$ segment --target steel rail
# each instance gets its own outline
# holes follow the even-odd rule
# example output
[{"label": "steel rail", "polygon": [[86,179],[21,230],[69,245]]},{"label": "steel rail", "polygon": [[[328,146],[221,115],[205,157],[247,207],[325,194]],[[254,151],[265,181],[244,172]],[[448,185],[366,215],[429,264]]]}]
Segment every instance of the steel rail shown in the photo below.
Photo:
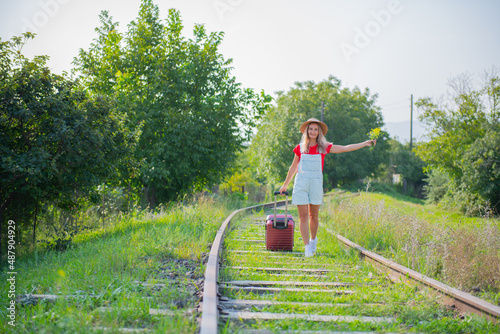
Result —
[{"label": "steel rail", "polygon": [[356,249],[364,260],[371,263],[380,271],[388,275],[392,281],[401,281],[409,286],[410,278],[413,284],[416,283],[430,288],[441,297],[444,304],[453,306],[465,313],[473,313],[481,316],[485,316],[492,322],[497,323],[500,319],[500,307],[485,301],[472,295],[452,287],[392,261],[387,259],[356,244],[341,235],[337,234],[337,239],[350,248]]},{"label": "steel rail", "polygon": [[[262,209],[274,207],[275,202],[269,202],[239,209],[231,213],[222,224],[217,233],[210,251],[206,267],[203,294],[203,302],[201,308],[202,315],[200,329],[200,334],[214,334],[218,333],[219,303],[218,281],[219,261],[220,252],[225,236],[227,230],[233,218],[240,213],[257,209],[262,210]],[[344,193],[344,191],[325,194],[325,196],[338,195]],[[276,201],[277,206],[285,204],[286,200]],[[360,193],[356,193],[343,197],[349,197],[358,196]],[[289,204],[292,200],[287,200]]]},{"label": "steel rail", "polygon": [[[500,319],[500,307],[487,302],[481,299],[437,281],[387,259],[356,244],[340,235],[336,238],[346,246],[357,250],[363,259],[371,263],[380,271],[386,273],[394,281],[401,281],[407,285],[410,278],[413,282],[430,288],[442,297],[442,303],[455,306],[459,310],[463,312],[477,314],[483,316],[497,324]],[[253,210],[260,210],[273,207],[275,202],[269,202],[236,210],[229,215],[218,230],[210,251],[205,273],[205,278],[203,294],[203,301],[201,307],[202,317],[201,315],[200,334],[218,334],[219,308],[218,274],[221,250],[225,236],[231,222],[238,214]],[[284,205],[286,200],[277,201],[277,205]],[[351,197],[359,195],[358,193],[346,196]],[[339,192],[327,195],[338,195]]]},{"label": "steel rail", "polygon": [[[268,202],[270,203],[261,204],[240,209],[233,212],[229,215],[218,230],[210,251],[205,273],[205,277],[203,293],[202,316],[200,330],[200,334],[214,334],[218,333],[219,303],[218,286],[219,258],[221,249],[225,236],[227,230],[235,216],[241,213],[253,210],[260,210],[271,207],[274,207],[274,202]],[[277,205],[284,205],[286,200],[276,201]]]}]

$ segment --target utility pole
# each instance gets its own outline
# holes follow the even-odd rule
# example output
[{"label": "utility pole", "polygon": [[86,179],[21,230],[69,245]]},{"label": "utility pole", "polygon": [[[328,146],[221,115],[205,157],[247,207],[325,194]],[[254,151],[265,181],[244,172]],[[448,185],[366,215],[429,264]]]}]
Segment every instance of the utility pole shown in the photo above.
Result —
[{"label": "utility pole", "polygon": [[321,117],[321,122],[324,122],[324,102],[322,102]]},{"label": "utility pole", "polygon": [[410,152],[412,149],[412,137],[413,121],[413,94],[411,94],[411,112],[410,129]]}]

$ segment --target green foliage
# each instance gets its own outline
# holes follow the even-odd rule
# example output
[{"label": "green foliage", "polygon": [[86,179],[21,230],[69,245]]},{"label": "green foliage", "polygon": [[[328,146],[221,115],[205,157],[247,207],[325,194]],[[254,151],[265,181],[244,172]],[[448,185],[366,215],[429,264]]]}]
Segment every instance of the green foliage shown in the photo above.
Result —
[{"label": "green foliage", "polygon": [[483,138],[477,139],[475,143],[465,152],[462,164],[463,174],[462,180],[469,188],[472,193],[478,194],[480,198],[484,199],[489,202],[487,204],[498,211],[500,206],[500,128],[495,131],[488,131]]},{"label": "green foliage", "polygon": [[429,203],[438,203],[445,195],[448,191],[449,183],[450,183],[450,179],[447,174],[437,169],[428,172],[425,181],[427,183],[424,187],[424,191],[426,195],[426,198]]},{"label": "green foliage", "polygon": [[416,154],[414,150],[410,150],[409,144],[404,145],[395,140],[390,140],[391,150],[390,154],[391,164],[395,173],[402,176],[404,185],[403,190],[405,194],[409,194],[416,197],[421,197],[422,189],[425,183],[425,174],[424,172],[425,164]]},{"label": "green foliage", "polygon": [[[498,138],[500,131],[500,79],[495,76],[491,76],[480,90],[473,90],[468,87],[456,89],[452,105],[434,103],[430,98],[420,99],[416,105],[423,110],[420,119],[426,122],[430,129],[428,142],[422,143],[416,148],[417,155],[428,164],[427,170],[437,169],[449,176],[450,181],[446,197],[448,202],[471,214],[477,214],[484,211],[489,205],[493,210],[498,212],[500,206],[499,189],[500,180],[498,170]],[[463,85],[463,79],[457,83]]]},{"label": "green foliage", "polygon": [[416,184],[422,184],[425,177],[424,171],[425,163],[416,155],[414,151],[410,150],[409,144],[404,145],[394,140],[391,140],[391,160],[397,174],[401,174],[405,179]]},{"label": "green foliage", "polygon": [[21,51],[28,39],[33,38],[33,34],[27,33],[22,37],[14,37],[9,42],[0,42],[0,205],[0,222],[7,218],[17,220],[19,231],[28,232],[27,228],[21,228],[30,223],[34,214],[39,206],[49,202],[66,209],[76,206],[79,197],[87,195],[91,189],[115,173],[115,164],[124,151],[122,129],[122,119],[113,113],[112,104],[108,99],[99,95],[89,96],[78,82],[51,73],[46,64],[48,57],[36,57],[31,60],[24,57]]},{"label": "green foliage", "polygon": [[[382,116],[375,104],[377,95],[371,96],[368,88],[363,92],[357,88],[352,89],[342,88],[340,81],[331,75],[328,79],[317,84],[313,82],[299,82],[286,93],[280,92],[276,104],[266,115],[259,126],[258,131],[250,146],[251,156],[251,163],[256,170],[258,177],[266,178],[270,183],[278,183],[284,179],[294,156],[293,149],[299,142],[301,137],[299,127],[306,119],[314,117],[320,119],[321,103],[325,102],[324,121],[330,128],[325,138],[334,144],[345,145],[365,141],[370,130],[382,126]],[[325,181],[325,187],[332,187],[354,181],[367,176],[377,174],[381,163],[388,160],[388,154],[387,133],[382,132],[374,151],[361,150],[344,154],[326,156],[324,169]]]},{"label": "green foliage", "polygon": [[104,93],[116,98],[118,112],[125,116],[131,133],[137,133],[139,137],[131,158],[137,168],[137,173],[133,176],[130,168],[123,171],[124,179],[133,179],[146,189],[149,204],[153,206],[160,202],[164,202],[217,183],[223,179],[243,142],[248,139],[255,121],[266,108],[270,98],[264,94],[259,95],[249,89],[243,89],[231,74],[231,60],[225,60],[218,50],[223,38],[223,33],[207,33],[203,25],[196,25],[193,32],[193,40],[182,37],[183,28],[179,12],[171,8],[165,23],[160,19],[158,7],[149,0],[143,0],[137,19],[129,24],[127,33],[118,33],[118,23],[114,22],[107,12],[101,13],[101,27],[96,29],[98,36],[87,51],[81,49],[75,63],[87,86],[93,93]]},{"label": "green foliage", "polygon": [[231,174],[228,175],[225,180],[220,187],[220,191],[229,190],[229,192],[242,192],[242,187],[251,186],[260,186],[260,183],[255,179],[254,174],[250,165],[249,166],[248,148],[238,153],[238,157],[232,166],[231,170]]}]

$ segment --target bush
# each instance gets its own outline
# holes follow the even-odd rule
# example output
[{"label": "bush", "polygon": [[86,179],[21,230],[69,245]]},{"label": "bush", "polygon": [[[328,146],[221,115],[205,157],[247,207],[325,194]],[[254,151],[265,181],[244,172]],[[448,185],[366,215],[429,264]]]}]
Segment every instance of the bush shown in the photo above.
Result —
[{"label": "bush", "polygon": [[500,205],[500,131],[491,130],[482,138],[477,139],[464,154],[460,162],[463,173],[461,178],[452,180],[445,172],[436,169],[431,172],[426,180],[427,184],[424,189],[427,195],[428,202],[435,203],[440,203],[447,207],[453,208],[457,208],[468,215],[481,215],[486,216],[499,213]]},{"label": "bush", "polygon": [[447,174],[437,169],[433,169],[430,173],[427,174],[427,178],[425,179],[426,185],[424,185],[423,189],[428,203],[437,203],[444,197],[448,190],[450,179]]},{"label": "bush", "polygon": [[[481,205],[487,209],[488,205],[495,213],[499,213],[500,207],[500,129],[496,129],[488,132],[484,137],[477,140],[466,152],[462,161],[463,174],[462,181],[468,191],[473,193],[477,199],[471,202],[474,206]],[[468,205],[465,205],[468,210]]]},{"label": "bush", "polygon": [[418,156],[427,163],[430,169],[443,171],[450,180],[444,192],[445,180],[431,178],[432,181],[439,181],[435,190],[432,182],[428,183],[427,191],[431,201],[437,201],[443,198],[445,203],[472,215],[497,213],[500,205],[500,110],[498,106],[500,95],[500,79],[494,71],[483,79],[484,86],[477,90],[469,85],[469,77],[460,77],[451,82],[451,88],[455,89],[449,101],[436,103],[429,98],[420,99],[417,103],[417,107],[422,110],[419,119],[428,125],[427,142],[420,143],[416,149]]}]

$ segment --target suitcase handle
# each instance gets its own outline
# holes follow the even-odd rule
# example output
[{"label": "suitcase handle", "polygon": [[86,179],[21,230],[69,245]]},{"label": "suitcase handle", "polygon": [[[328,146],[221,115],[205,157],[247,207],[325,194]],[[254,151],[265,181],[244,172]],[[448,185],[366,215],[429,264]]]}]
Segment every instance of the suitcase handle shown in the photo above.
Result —
[{"label": "suitcase handle", "polygon": [[286,195],[285,208],[285,221],[283,226],[279,226],[278,228],[277,221],[276,207],[277,205],[277,195],[279,195],[282,193],[279,191],[275,191],[274,193],[275,197],[274,206],[274,215],[273,228],[281,229],[285,229],[288,228],[288,217],[287,213],[288,197],[288,191],[283,192],[284,195]]},{"label": "suitcase handle", "polygon": [[288,227],[288,221],[283,221],[285,222],[273,222],[273,228],[280,230],[285,229],[289,228]]},{"label": "suitcase handle", "polygon": [[[274,195],[280,195],[281,193],[280,191],[276,191],[275,190]],[[285,194],[283,195],[288,195],[288,191],[286,191],[282,193]]]}]

